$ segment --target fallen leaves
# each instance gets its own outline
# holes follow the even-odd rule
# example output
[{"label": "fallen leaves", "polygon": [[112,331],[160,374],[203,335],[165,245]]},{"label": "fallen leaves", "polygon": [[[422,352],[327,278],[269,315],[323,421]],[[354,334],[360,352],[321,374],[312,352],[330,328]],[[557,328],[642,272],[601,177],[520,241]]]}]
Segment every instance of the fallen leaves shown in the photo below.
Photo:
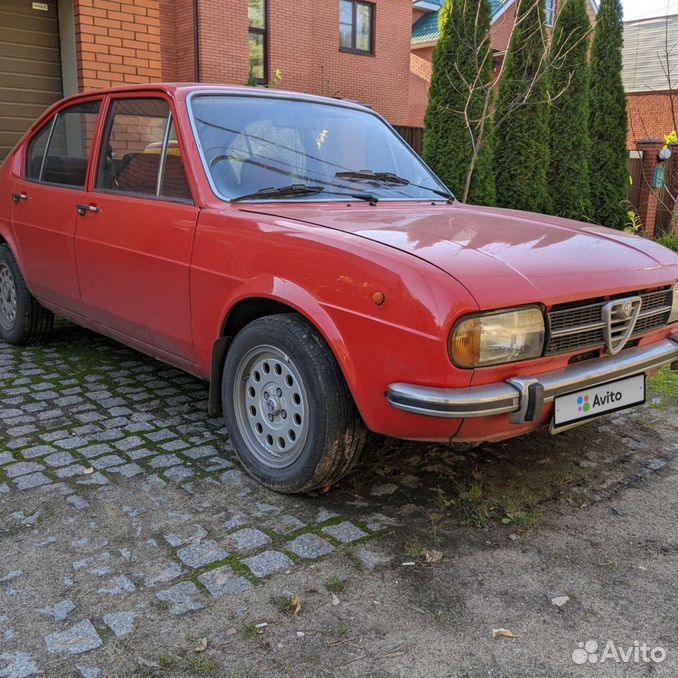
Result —
[{"label": "fallen leaves", "polygon": [[207,650],[208,641],[207,637],[202,637],[198,642],[194,648],[194,652],[199,653],[203,652]]},{"label": "fallen leaves", "polygon": [[433,549],[428,549],[430,550],[425,550],[424,555],[424,562],[428,564],[432,564],[432,565],[437,563],[441,560],[443,556],[443,552]]},{"label": "fallen leaves", "polygon": [[515,637],[511,630],[502,628],[498,628],[496,629],[492,629],[492,636],[493,640],[499,638],[513,638]]},{"label": "fallen leaves", "polygon": [[302,608],[301,604],[301,600],[298,595],[294,595],[291,599],[290,604],[290,608],[294,616],[296,616],[300,613]]}]

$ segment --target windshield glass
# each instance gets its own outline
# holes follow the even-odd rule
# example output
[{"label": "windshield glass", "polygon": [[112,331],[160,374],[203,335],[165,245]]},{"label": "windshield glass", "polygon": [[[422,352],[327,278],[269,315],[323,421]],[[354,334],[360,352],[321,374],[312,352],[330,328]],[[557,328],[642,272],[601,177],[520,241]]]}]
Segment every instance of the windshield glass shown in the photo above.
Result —
[{"label": "windshield glass", "polygon": [[[288,194],[283,199],[310,201],[344,200],[352,194],[367,193],[381,200],[425,199],[431,201],[445,199],[430,192],[447,190],[417,156],[380,118],[368,112],[337,105],[260,96],[241,96],[205,94],[191,97],[191,109],[198,138],[214,188],[221,197],[231,199],[249,195],[265,189],[277,189],[294,185],[321,187],[322,191],[303,194]],[[369,173],[380,174],[380,178],[370,177]],[[255,199],[281,199],[269,196]],[[404,180],[396,182],[391,175]]]}]

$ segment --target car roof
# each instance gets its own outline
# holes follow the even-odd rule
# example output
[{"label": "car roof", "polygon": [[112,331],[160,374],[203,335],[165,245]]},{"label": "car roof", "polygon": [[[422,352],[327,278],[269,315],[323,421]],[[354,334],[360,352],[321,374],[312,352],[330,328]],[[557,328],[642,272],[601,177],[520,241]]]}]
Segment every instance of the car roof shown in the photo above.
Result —
[{"label": "car roof", "polygon": [[187,95],[194,92],[236,94],[246,96],[276,98],[339,105],[369,111],[373,110],[368,106],[356,101],[334,97],[329,97],[287,90],[272,89],[260,87],[183,82],[175,83],[164,83],[152,83],[125,85],[82,92],[63,99],[59,103],[75,101],[81,98],[107,94],[157,91],[172,95]]}]

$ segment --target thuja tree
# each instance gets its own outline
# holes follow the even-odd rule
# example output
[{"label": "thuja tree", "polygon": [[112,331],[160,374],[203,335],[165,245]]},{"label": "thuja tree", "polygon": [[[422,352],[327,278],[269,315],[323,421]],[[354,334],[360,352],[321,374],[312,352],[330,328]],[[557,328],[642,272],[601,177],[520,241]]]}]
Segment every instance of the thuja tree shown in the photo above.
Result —
[{"label": "thuja tree", "polygon": [[551,144],[549,185],[552,211],[558,215],[582,220],[591,219],[589,160],[590,147],[589,134],[589,76],[588,55],[591,26],[586,7],[587,0],[565,0],[558,15],[553,33],[549,63],[549,77],[551,92],[550,125],[550,140]]},{"label": "thuja tree", "polygon": [[546,57],[546,37],[543,1],[539,0],[520,0],[517,10],[515,23],[500,82],[494,119],[494,160],[497,202],[501,206],[538,212],[545,212],[550,210],[550,197],[548,187],[549,157],[549,118]]},{"label": "thuja tree", "polygon": [[491,8],[488,0],[446,0],[441,12],[439,41],[433,53],[432,74],[425,125],[423,157],[461,200],[485,204],[494,204],[495,198],[491,153],[492,147],[487,141],[489,111],[492,93],[492,56],[490,40],[490,26]]},{"label": "thuja tree", "polygon": [[619,0],[601,0],[591,52],[590,135],[591,142],[590,169],[592,216],[597,223],[621,229],[625,223],[627,193],[629,184],[627,165],[628,153],[626,147],[627,123],[626,98],[621,78],[622,64],[623,30],[622,9]]}]

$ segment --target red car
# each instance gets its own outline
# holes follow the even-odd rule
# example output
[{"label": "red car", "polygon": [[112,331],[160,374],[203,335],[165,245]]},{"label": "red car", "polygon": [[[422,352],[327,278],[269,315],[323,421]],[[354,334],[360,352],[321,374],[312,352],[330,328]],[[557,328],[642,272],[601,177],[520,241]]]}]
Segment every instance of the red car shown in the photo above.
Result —
[{"label": "red car", "polygon": [[245,468],[264,485],[282,492],[308,491],[331,484],[349,471],[359,455],[367,429],[390,436],[427,441],[482,441],[516,436],[548,424],[556,432],[606,412],[644,402],[646,374],[678,359],[677,255],[651,241],[606,228],[541,215],[461,204],[380,116],[359,104],[287,92],[201,85],[150,85],[114,89],[73,97],[56,104],[37,121],[0,168],[0,337],[11,344],[27,344],[45,339],[55,313],[210,381],[210,411],[222,409],[233,445]]}]

